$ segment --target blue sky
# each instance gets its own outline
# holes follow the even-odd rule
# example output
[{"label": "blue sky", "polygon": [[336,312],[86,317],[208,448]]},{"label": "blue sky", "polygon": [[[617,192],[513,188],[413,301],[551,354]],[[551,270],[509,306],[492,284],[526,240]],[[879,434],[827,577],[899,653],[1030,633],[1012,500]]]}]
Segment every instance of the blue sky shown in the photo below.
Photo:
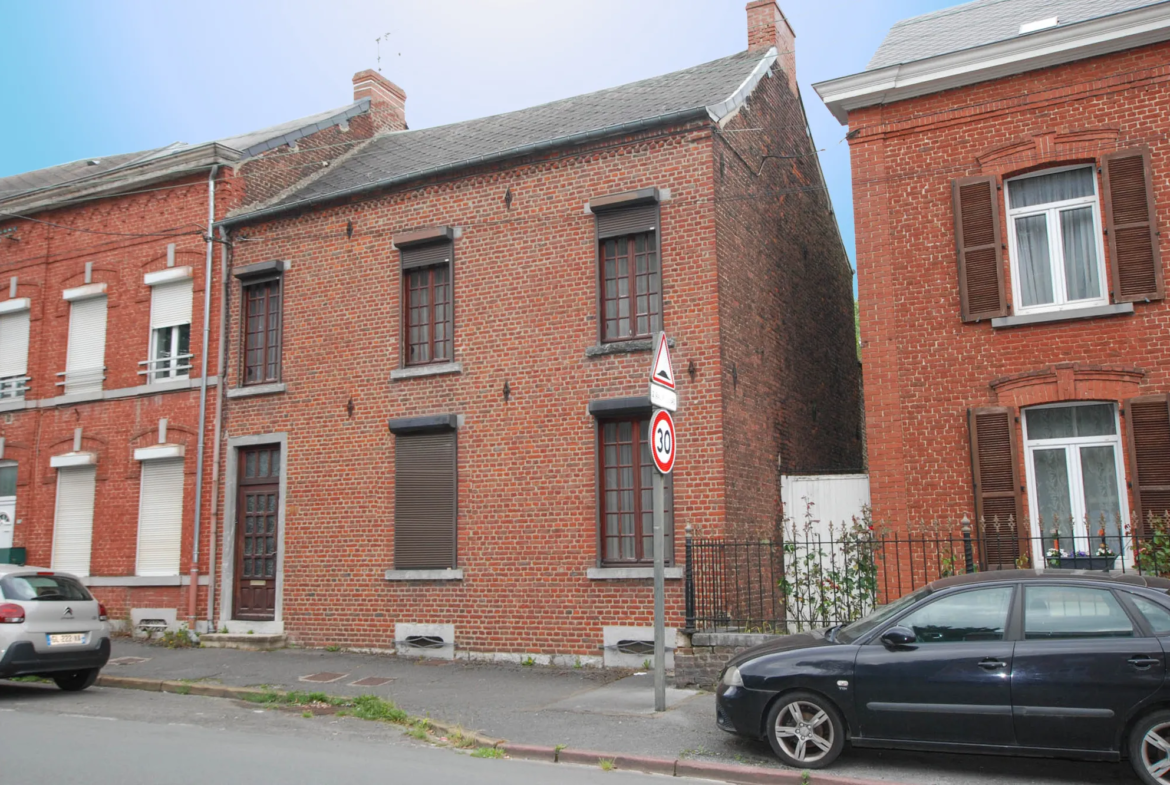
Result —
[{"label": "blue sky", "polygon": [[[142,2],[97,3],[66,0],[50,3],[9,3],[4,6],[5,44],[0,50],[0,91],[4,106],[0,128],[0,177],[76,159],[153,148],[176,141],[199,142],[257,129],[346,104],[352,99],[351,75],[377,64],[376,38],[382,35],[382,72],[406,90],[408,124],[419,128],[503,112],[665,73],[731,54],[746,48],[745,0],[443,0],[439,2],[392,0]],[[847,245],[854,256],[848,152],[843,133],[810,86],[814,82],[863,70],[888,28],[900,19],[957,4],[952,0],[782,0],[781,6],[797,33],[797,76]]]}]

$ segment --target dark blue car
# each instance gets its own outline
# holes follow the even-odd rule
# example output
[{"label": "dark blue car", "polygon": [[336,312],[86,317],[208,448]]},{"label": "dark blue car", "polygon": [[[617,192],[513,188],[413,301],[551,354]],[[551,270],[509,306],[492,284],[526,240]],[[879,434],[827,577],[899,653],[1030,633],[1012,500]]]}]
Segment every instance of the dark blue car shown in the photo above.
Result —
[{"label": "dark blue car", "polygon": [[1140,778],[1151,785],[1170,784],[1170,687],[1166,682],[1166,650],[1170,645],[1170,579],[1064,570],[1010,570],[944,578],[897,600],[859,622],[818,632],[786,636],[736,655],[724,668],[717,691],[717,724],[726,731],[767,740],[784,764],[807,770],[829,766],[849,741],[853,746],[1115,760],[1128,756]]}]

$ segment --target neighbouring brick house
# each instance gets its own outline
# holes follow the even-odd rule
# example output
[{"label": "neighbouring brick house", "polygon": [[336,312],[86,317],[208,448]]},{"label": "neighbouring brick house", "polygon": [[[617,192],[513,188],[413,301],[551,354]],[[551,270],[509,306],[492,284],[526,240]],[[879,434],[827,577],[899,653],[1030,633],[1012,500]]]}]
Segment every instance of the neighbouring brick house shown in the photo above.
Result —
[{"label": "neighbouring brick house", "polygon": [[[224,523],[217,625],[234,633],[287,634],[307,645],[341,645],[433,654],[641,665],[646,655],[619,652],[617,643],[651,637],[650,464],[645,435],[651,334],[666,329],[680,386],[679,451],[671,494],[667,626],[681,627],[683,528],[705,535],[774,536],[781,516],[780,473],[854,470],[860,466],[860,396],[849,263],[839,236],[794,79],[793,33],[773,1],[749,3],[749,51],[675,73],[512,113],[433,128],[385,133],[356,149],[314,179],[223,221],[231,249],[223,457]],[[371,73],[373,105],[401,108],[401,89]]]},{"label": "neighbouring brick house", "polygon": [[[264,130],[200,145],[176,144],[153,150],[71,163],[0,179],[0,392],[0,549],[24,548],[28,563],[78,573],[108,607],[112,619],[174,623],[206,615],[217,494],[212,455],[221,364],[222,255],[208,235],[209,220],[250,201],[265,199],[395,121],[370,111],[370,101],[359,96],[352,105]],[[202,519],[197,560],[194,556],[198,518]]]},{"label": "neighbouring brick house", "polygon": [[1130,514],[1143,520],[1170,507],[1170,309],[1164,299],[1164,265],[1170,246],[1160,228],[1170,223],[1170,4],[1135,0],[981,0],[897,23],[864,72],[817,84],[818,93],[848,130],[852,156],[869,467],[874,518],[891,531],[930,520],[957,522],[964,514],[998,522],[1006,536],[984,554],[989,566],[1012,566],[1020,556],[1042,564],[1055,517],[1063,549],[1094,549],[1102,517],[1115,551]]}]

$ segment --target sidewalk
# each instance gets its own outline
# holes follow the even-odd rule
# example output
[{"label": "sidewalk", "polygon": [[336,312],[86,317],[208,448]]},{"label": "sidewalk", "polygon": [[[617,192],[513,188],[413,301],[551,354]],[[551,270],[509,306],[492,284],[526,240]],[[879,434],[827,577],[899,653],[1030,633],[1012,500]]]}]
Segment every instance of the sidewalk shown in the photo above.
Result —
[{"label": "sidewalk", "polygon": [[[283,690],[321,691],[336,695],[374,694],[390,699],[411,714],[462,725],[466,729],[518,744],[567,747],[616,754],[630,754],[780,768],[766,743],[741,740],[715,727],[713,694],[671,689],[666,713],[653,714],[652,676],[610,671],[416,659],[304,649],[252,652],[222,649],[169,649],[116,639],[111,664],[102,672],[106,675],[153,679],[204,680],[231,686],[268,686]],[[1128,765],[977,756],[850,750],[825,774],[914,785],[1029,783],[1036,785],[1067,785],[1138,782]],[[329,681],[304,681],[314,675]],[[124,661],[120,658],[141,658],[145,661]]]}]

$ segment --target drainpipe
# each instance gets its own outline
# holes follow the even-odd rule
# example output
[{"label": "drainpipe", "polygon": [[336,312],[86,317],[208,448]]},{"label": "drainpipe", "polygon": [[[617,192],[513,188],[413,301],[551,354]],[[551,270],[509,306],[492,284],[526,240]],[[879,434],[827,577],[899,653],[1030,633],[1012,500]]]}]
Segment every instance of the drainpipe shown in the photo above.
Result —
[{"label": "drainpipe", "polygon": [[211,297],[212,293],[211,277],[214,245],[213,226],[215,219],[215,180],[219,166],[213,165],[209,173],[208,184],[208,221],[206,239],[206,258],[204,284],[205,290],[203,317],[203,334],[201,360],[202,364],[198,432],[193,544],[188,599],[188,628],[194,631],[197,614],[197,599],[199,572],[200,526],[202,511],[202,504],[206,415],[209,370],[207,360],[209,350]]},{"label": "drainpipe", "polygon": [[221,246],[221,282],[223,289],[220,318],[217,369],[216,406],[214,434],[209,544],[210,553],[208,567],[209,582],[207,619],[209,624],[214,624],[215,592],[216,585],[215,576],[218,533],[219,492],[223,412],[227,318],[229,306],[230,289],[228,276],[229,260],[229,245],[225,229],[221,226],[219,230]]}]

